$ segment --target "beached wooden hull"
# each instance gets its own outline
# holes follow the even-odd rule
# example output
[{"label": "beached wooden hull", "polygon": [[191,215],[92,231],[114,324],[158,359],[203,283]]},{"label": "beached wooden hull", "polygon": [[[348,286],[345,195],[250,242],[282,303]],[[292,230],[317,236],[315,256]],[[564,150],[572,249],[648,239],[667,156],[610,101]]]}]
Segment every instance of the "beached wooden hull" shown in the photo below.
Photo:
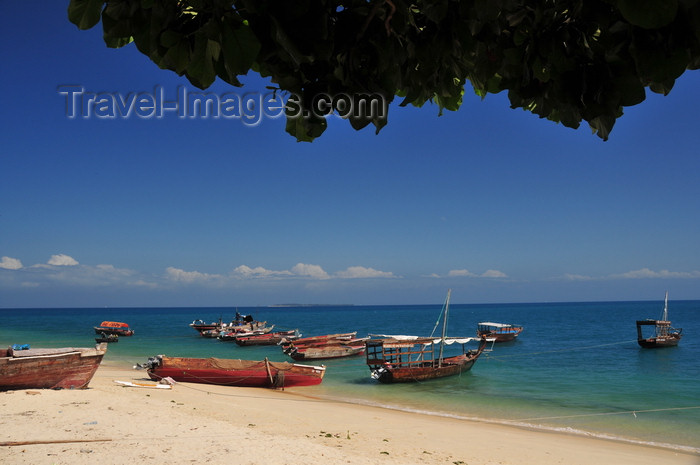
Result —
[{"label": "beached wooden hull", "polygon": [[151,379],[156,380],[169,377],[176,381],[229,386],[252,387],[266,387],[279,388],[297,386],[307,386],[321,384],[325,371],[325,367],[293,364],[285,362],[253,361],[210,358],[188,358],[157,356],[157,362],[148,367],[148,374]]},{"label": "beached wooden hull", "polygon": [[35,349],[19,351],[5,350],[0,355],[0,390],[33,389],[82,389],[87,387],[99,366],[107,349],[107,344],[101,344],[94,348]]},{"label": "beached wooden hull", "polygon": [[425,367],[415,366],[398,368],[386,367],[377,371],[377,380],[383,383],[399,383],[423,381],[457,375],[463,372],[470,370],[478,357],[471,358],[463,354],[458,356],[443,359],[442,365],[438,367],[430,365]]}]

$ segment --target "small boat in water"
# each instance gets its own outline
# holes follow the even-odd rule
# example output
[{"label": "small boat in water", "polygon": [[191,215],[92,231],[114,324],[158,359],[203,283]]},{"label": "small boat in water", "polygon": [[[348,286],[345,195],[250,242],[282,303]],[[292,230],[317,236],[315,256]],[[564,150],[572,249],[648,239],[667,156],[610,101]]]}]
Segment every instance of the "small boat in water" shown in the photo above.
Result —
[{"label": "small boat in water", "polygon": [[233,335],[232,339],[237,345],[241,346],[264,345],[276,345],[284,341],[294,341],[300,337],[298,330],[290,330],[288,331],[278,331],[258,334],[244,333],[237,335]]},{"label": "small boat in water", "polygon": [[215,336],[209,336],[206,334],[202,333],[203,336],[208,337],[215,337],[220,341],[228,341],[235,342],[240,337],[247,336],[262,335],[270,333],[274,329],[274,325],[266,326],[266,322],[262,322],[254,321],[256,322],[247,323],[240,325],[232,326],[230,325],[216,332]]},{"label": "small boat in water", "polygon": [[94,327],[95,333],[99,335],[103,334],[115,334],[119,336],[131,336],[134,334],[134,330],[130,329],[128,323],[109,321],[103,321],[99,327]]},{"label": "small boat in water", "polygon": [[35,389],[81,389],[86,388],[97,370],[107,350],[107,344],[100,344],[93,348],[43,348],[16,350],[12,347],[5,349],[0,349],[0,390]]},{"label": "small boat in water", "polygon": [[285,353],[295,360],[317,360],[339,358],[361,355],[365,352],[365,341],[370,338],[353,339],[347,343],[330,343],[325,345],[305,346],[297,346],[293,343]]},{"label": "small boat in water", "polygon": [[201,334],[205,331],[218,330],[222,327],[222,319],[220,318],[218,322],[207,323],[203,320],[199,319],[195,320],[188,325],[197,331]]},{"label": "small boat in water", "polygon": [[[485,348],[487,338],[447,338],[446,334],[451,290],[449,290],[442,311],[442,337],[392,336],[380,335],[380,339],[370,339],[366,341],[366,362],[370,369],[372,378],[384,383],[397,383],[423,381],[455,375],[470,370]],[[462,354],[447,357],[444,355],[445,345],[450,345],[455,343],[462,344]],[[480,340],[478,349],[466,350],[465,343]]]},{"label": "small boat in water", "polygon": [[295,360],[315,360],[347,357],[365,353],[365,341],[369,338],[356,338],[356,332],[349,332],[308,337],[295,340],[285,340],[281,342],[283,352]]},{"label": "small boat in water", "polygon": [[303,338],[299,338],[295,340],[283,340],[280,344],[285,354],[292,344],[297,347],[301,347],[322,346],[331,343],[341,343],[348,342],[356,338],[357,332],[349,332],[347,333],[342,333],[313,336]]},{"label": "small boat in water", "polygon": [[146,363],[138,366],[146,369],[150,378],[157,381],[169,377],[176,381],[228,386],[282,388],[296,386],[307,386],[321,384],[325,372],[325,366],[302,365],[285,362],[271,362],[266,358],[260,361],[212,358],[194,358],[168,357],[164,355],[149,358]]},{"label": "small boat in water", "polygon": [[[668,291],[665,295],[664,307],[661,319],[657,320],[649,319],[636,321],[638,344],[643,348],[656,348],[677,346],[682,336],[682,328],[671,328],[671,323],[668,319]],[[646,336],[643,333],[643,328],[647,326],[654,326],[654,334]]]},{"label": "small boat in water", "polygon": [[108,334],[102,333],[98,336],[94,338],[97,343],[117,343],[119,340],[119,336],[116,334]]},{"label": "small boat in water", "polygon": [[477,326],[477,336],[480,338],[486,338],[495,342],[507,342],[515,340],[523,330],[523,326],[517,326],[509,324],[490,322],[480,322]]}]

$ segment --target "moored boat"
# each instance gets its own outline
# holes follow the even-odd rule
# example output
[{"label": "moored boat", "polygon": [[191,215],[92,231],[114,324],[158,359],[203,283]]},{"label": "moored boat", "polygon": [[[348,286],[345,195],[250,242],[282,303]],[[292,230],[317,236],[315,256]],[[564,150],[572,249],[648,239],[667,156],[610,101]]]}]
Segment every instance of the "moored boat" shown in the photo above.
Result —
[{"label": "moored boat", "polygon": [[365,342],[368,338],[356,339],[348,343],[332,343],[324,345],[304,346],[297,346],[293,343],[285,353],[295,360],[317,360],[339,358],[360,355],[365,352]]},{"label": "moored boat", "polygon": [[295,340],[283,340],[280,344],[285,354],[292,344],[297,347],[301,347],[322,346],[331,343],[344,343],[349,342],[356,338],[357,332],[350,332],[346,333],[341,333],[322,335],[299,338]]},{"label": "moored boat", "polygon": [[138,366],[146,369],[150,378],[157,381],[169,377],[176,381],[229,386],[282,388],[296,386],[307,386],[321,384],[325,372],[325,366],[302,365],[285,362],[271,362],[266,358],[261,361],[240,360],[236,359],[170,357],[163,355],[149,358],[147,363]]},{"label": "moored boat", "polygon": [[482,338],[486,338],[495,342],[507,342],[515,340],[523,330],[523,327],[509,324],[490,322],[480,322],[477,326],[477,337]]},{"label": "moored boat", "polygon": [[94,338],[97,343],[117,343],[119,340],[119,336],[116,334],[107,334],[103,333],[98,336]]},{"label": "moored boat", "polygon": [[283,341],[293,341],[299,338],[298,330],[290,330],[288,331],[279,331],[257,334],[244,333],[239,335],[233,335],[232,338],[234,342],[240,346],[265,345],[276,345]]},{"label": "moored boat", "polygon": [[94,375],[107,350],[107,344],[100,344],[93,348],[43,348],[16,350],[11,347],[7,349],[0,349],[0,390],[33,389],[81,389],[86,388]]},{"label": "moored boat", "polygon": [[[677,346],[682,336],[682,328],[673,328],[668,318],[668,291],[665,296],[663,313],[660,320],[649,319],[636,321],[638,344],[643,348],[657,348]],[[654,326],[654,334],[644,336],[643,328],[647,326]]]},{"label": "moored boat", "polygon": [[269,333],[274,329],[274,325],[270,326],[265,326],[266,322],[253,322],[235,326],[229,326],[224,328],[211,337],[215,337],[221,341],[234,341],[239,337],[246,336],[261,335]]},{"label": "moored boat", "polygon": [[134,330],[130,329],[127,323],[111,321],[103,321],[99,327],[94,327],[95,333],[99,335],[103,334],[115,334],[119,336],[131,336],[134,334]]},{"label": "moored boat", "polygon": [[[383,383],[397,383],[423,381],[455,375],[470,370],[485,348],[487,338],[447,338],[446,334],[451,290],[448,290],[447,296],[441,312],[442,320],[442,337],[392,336],[381,335],[379,339],[370,339],[366,341],[366,362],[370,369],[372,377]],[[462,353],[457,355],[445,356],[445,345],[451,345],[455,343],[462,344]],[[467,350],[465,346],[468,342],[480,340],[478,349]]]},{"label": "moored boat", "polygon": [[201,334],[203,331],[207,331],[219,329],[222,325],[221,317],[218,322],[207,323],[203,320],[199,319],[195,320],[188,325],[197,331]]}]

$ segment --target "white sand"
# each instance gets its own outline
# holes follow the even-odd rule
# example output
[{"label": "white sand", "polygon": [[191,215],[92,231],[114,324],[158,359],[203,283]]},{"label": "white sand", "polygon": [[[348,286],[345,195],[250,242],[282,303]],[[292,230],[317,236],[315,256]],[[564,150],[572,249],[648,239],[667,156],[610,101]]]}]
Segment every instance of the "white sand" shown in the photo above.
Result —
[{"label": "white sand", "polygon": [[283,391],[190,384],[177,384],[171,391],[117,386],[114,380],[144,382],[144,373],[102,364],[87,390],[25,390],[0,393],[0,442],[32,442],[24,445],[0,446],[0,464],[190,464],[319,465],[349,464],[546,465],[560,464],[571,465],[700,465],[700,457],[663,449],[563,434],[534,431],[507,426],[445,418],[307,398],[302,387]]}]

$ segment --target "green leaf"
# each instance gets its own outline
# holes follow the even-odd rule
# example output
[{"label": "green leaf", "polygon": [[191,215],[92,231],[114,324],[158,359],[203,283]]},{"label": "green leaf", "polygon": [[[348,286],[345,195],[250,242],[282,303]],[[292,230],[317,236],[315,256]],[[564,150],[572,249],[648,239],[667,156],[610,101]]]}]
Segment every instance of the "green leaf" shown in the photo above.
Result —
[{"label": "green leaf", "polygon": [[76,25],[79,29],[84,30],[90,29],[98,23],[100,19],[104,0],[71,0],[68,7],[68,17],[71,22]]},{"label": "green leaf", "polygon": [[221,50],[226,70],[233,76],[246,74],[256,59],[260,50],[261,45],[257,37],[249,26],[242,24],[236,25],[231,21],[227,21],[222,24],[221,31]]},{"label": "green leaf", "polygon": [[214,82],[216,75],[214,68],[212,53],[215,50],[209,44],[210,40],[201,28],[195,34],[195,42],[190,61],[186,69],[186,74],[191,83],[201,89],[206,89]]},{"label": "green leaf", "polygon": [[184,39],[168,49],[161,62],[161,68],[165,68],[173,70],[180,75],[185,71],[190,61],[190,51],[189,42]]},{"label": "green leaf", "polygon": [[294,117],[287,117],[285,131],[296,138],[298,142],[311,142],[325,131],[327,124],[325,118],[317,118],[302,116],[296,116]]},{"label": "green leaf", "polygon": [[624,18],[632,24],[647,29],[656,29],[668,25],[676,16],[678,8],[678,0],[618,0],[617,5]]}]

